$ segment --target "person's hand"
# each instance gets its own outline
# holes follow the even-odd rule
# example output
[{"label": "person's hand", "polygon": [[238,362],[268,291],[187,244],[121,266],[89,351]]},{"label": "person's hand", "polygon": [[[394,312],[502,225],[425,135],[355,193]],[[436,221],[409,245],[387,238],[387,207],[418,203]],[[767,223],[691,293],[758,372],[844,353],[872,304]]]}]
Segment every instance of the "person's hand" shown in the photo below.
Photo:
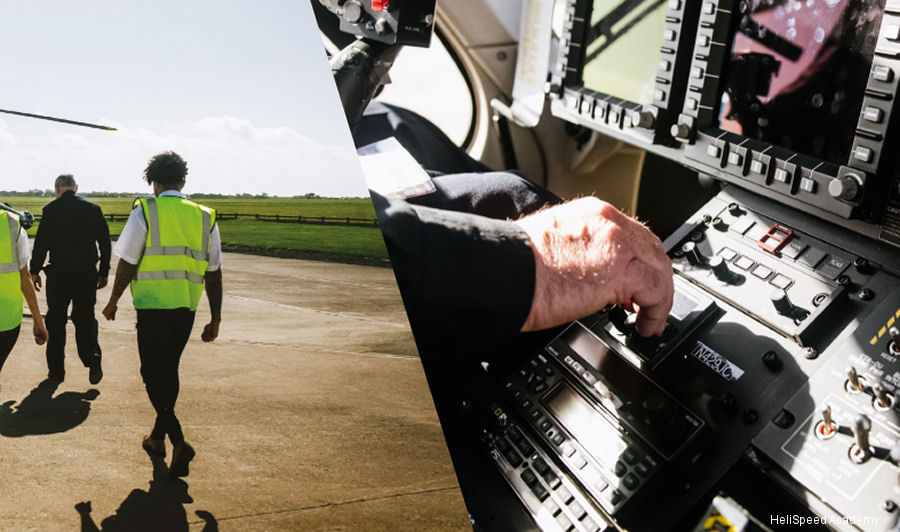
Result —
[{"label": "person's hand", "polygon": [[116,316],[117,307],[117,303],[113,301],[109,301],[102,311],[103,316],[110,321],[114,321]]},{"label": "person's hand", "polygon": [[534,213],[515,222],[526,231],[532,245],[536,265],[534,294],[530,311],[522,330],[530,331],[548,328],[591,314],[610,304],[633,305],[637,312],[636,329],[643,337],[663,333],[672,303],[674,291],[672,265],[659,239],[645,226],[615,209],[612,205],[593,197],[586,197]]},{"label": "person's hand", "polygon": [[97,283],[97,288],[98,290],[104,288],[108,283],[108,277],[99,277]]},{"label": "person's hand", "polygon": [[205,325],[201,334],[201,339],[205,342],[210,342],[216,339],[218,335],[219,329],[220,320],[212,320],[207,324]]},{"label": "person's hand", "polygon": [[49,338],[49,334],[43,322],[39,322],[35,321],[33,325],[33,333],[36,345],[42,345],[46,343]]},{"label": "person's hand", "polygon": [[33,285],[36,292],[40,292],[40,290],[42,282],[39,273],[36,273],[31,275]]}]

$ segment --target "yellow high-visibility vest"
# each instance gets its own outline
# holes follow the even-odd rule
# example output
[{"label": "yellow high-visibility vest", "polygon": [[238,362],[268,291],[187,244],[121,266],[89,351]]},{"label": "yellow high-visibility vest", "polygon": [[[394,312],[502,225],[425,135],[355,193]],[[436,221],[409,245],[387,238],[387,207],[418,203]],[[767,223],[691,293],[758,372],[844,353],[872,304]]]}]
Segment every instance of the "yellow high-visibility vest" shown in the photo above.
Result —
[{"label": "yellow high-visibility vest", "polygon": [[153,198],[142,198],[135,201],[134,206],[141,205],[148,228],[148,232],[144,251],[139,263],[135,279],[130,284],[135,309],[163,309],[188,308],[196,311],[203,289],[204,275],[208,267],[210,234],[215,220],[215,210],[176,196],[161,196]]},{"label": "yellow high-visibility vest", "polygon": [[20,223],[18,217],[11,215],[8,211],[0,210],[0,331],[6,331],[16,328],[21,324],[23,313],[23,296],[21,288],[21,281],[17,243],[20,230]]}]

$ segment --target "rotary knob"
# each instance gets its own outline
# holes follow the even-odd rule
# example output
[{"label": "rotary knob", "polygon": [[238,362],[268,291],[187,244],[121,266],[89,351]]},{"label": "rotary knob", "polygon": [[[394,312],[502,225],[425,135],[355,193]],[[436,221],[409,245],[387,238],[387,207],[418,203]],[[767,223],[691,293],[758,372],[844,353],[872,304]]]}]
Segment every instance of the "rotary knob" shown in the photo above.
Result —
[{"label": "rotary knob", "polygon": [[361,20],[363,12],[363,7],[357,0],[351,0],[344,4],[343,9],[342,18],[349,23],[356,23]]},{"label": "rotary knob", "polygon": [[729,268],[726,261],[722,257],[717,255],[711,258],[708,263],[715,277],[721,281],[726,282],[732,278],[732,273]]},{"label": "rotary knob", "polygon": [[790,300],[786,291],[782,289],[776,289],[770,294],[770,298],[774,306],[778,313],[786,316],[790,316],[794,314],[795,308],[793,304]]},{"label": "rotary knob", "polygon": [[675,124],[671,126],[670,131],[671,136],[681,140],[688,140],[690,136],[691,128],[686,124]]},{"label": "rotary knob", "polygon": [[654,127],[656,118],[651,111],[644,110],[632,114],[631,119],[631,123],[633,127],[638,127],[647,129],[651,129]]},{"label": "rotary knob", "polygon": [[862,185],[862,179],[855,174],[847,174],[846,176],[833,179],[828,183],[828,192],[833,198],[845,201],[852,201],[858,198]]}]

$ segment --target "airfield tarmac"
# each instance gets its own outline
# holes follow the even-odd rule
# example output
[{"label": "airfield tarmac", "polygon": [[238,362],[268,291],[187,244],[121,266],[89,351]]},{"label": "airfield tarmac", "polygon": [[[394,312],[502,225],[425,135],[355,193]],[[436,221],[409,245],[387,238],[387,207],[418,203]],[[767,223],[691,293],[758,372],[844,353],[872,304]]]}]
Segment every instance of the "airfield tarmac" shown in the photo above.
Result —
[{"label": "airfield tarmac", "polygon": [[181,364],[181,391],[176,411],[197,454],[184,481],[169,481],[160,462],[152,463],[139,444],[155,418],[140,377],[130,295],[122,298],[116,321],[108,322],[99,314],[109,296],[109,286],[98,293],[97,313],[104,358],[102,383],[92,387],[76,355],[72,325],[68,326],[66,380],[57,389],[42,382],[46,375],[44,348],[34,345],[27,317],[17,344],[0,374],[0,530],[471,530],[446,447],[390,269],[226,253],[223,268],[225,288],[223,319],[218,340],[206,345],[198,337],[209,316],[205,295]]}]

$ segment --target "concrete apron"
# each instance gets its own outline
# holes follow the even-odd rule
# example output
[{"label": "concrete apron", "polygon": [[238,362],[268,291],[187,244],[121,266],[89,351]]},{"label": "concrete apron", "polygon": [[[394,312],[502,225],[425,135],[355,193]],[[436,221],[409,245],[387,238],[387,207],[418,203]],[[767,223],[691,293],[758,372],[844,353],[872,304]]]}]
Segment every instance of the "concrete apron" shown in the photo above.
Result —
[{"label": "concrete apron", "polygon": [[108,322],[99,314],[109,297],[109,286],[98,293],[97,313],[104,356],[104,381],[93,387],[77,357],[72,326],[68,327],[65,382],[57,388],[40,384],[47,374],[43,348],[32,343],[30,318],[25,320],[20,338],[0,375],[0,530],[406,530],[469,529],[466,513],[391,270],[381,268],[226,254],[224,267],[225,299],[220,337],[212,344],[202,343],[199,335],[210,314],[204,299],[198,312],[192,336],[181,362],[181,392],[176,410],[188,440],[198,451],[186,479],[170,481],[164,468],[172,453],[168,441],[166,462],[153,463],[139,446],[155,417],[139,374],[134,313],[129,296],[123,297],[116,322]]}]

